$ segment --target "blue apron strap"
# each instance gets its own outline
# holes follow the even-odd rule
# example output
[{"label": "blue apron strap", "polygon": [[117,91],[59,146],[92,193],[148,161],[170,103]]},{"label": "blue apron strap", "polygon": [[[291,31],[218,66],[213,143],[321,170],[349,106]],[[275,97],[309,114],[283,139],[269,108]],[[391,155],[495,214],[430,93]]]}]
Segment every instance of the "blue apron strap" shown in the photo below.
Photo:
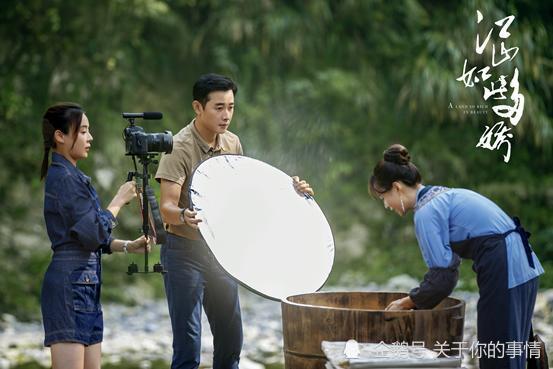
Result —
[{"label": "blue apron strap", "polygon": [[527,258],[529,264],[532,269],[536,269],[534,263],[532,256],[532,250],[529,244],[528,239],[530,238],[531,234],[524,229],[521,225],[520,219],[517,217],[512,217],[515,224],[516,228],[513,229],[504,233],[503,236],[505,237],[511,233],[516,232],[519,234],[522,240]]}]

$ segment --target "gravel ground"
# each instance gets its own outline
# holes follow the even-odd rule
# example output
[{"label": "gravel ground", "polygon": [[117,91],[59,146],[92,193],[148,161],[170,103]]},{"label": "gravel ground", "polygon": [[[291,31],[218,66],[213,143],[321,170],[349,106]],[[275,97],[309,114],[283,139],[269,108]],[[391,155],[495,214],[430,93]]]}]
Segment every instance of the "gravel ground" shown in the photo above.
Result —
[{"label": "gravel ground", "polygon": [[[165,300],[148,301],[141,305],[132,307],[104,303],[105,330],[103,348],[103,359],[105,363],[117,363],[131,360],[138,363],[142,369],[149,369],[153,360],[170,361],[172,336],[166,304]],[[284,360],[282,350],[282,331],[280,303],[262,298],[246,290],[241,290],[241,297],[244,331],[244,346],[240,365],[242,369],[258,369],[281,366]],[[46,368],[50,366],[49,350],[42,347],[43,334],[41,322],[27,323],[18,322],[11,314],[3,314],[0,318],[0,369],[8,369],[20,364],[33,361]],[[553,290],[546,290],[539,293],[534,316],[535,331],[540,334],[547,344],[553,341]],[[466,300],[465,333],[464,342],[472,343],[476,341],[476,310],[477,294],[459,291],[452,296]],[[385,286],[370,285],[358,290],[373,291],[406,291],[417,282],[406,276],[399,276],[391,279]],[[210,367],[213,348],[212,338],[205,315],[202,336],[202,366]],[[462,364],[468,369],[475,367],[475,360],[466,354]],[[324,290],[349,290],[333,287]]]}]

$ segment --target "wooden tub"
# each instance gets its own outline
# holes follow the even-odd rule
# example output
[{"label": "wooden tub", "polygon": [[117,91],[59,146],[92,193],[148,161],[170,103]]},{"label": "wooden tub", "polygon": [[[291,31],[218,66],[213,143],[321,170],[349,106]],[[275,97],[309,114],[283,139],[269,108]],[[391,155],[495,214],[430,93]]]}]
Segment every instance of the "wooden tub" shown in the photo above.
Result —
[{"label": "wooden tub", "polygon": [[[407,296],[405,293],[375,292],[319,292],[288,297],[281,302],[282,312],[285,365],[286,369],[299,369],[324,368],[326,359],[321,350],[321,341],[346,341],[351,338],[361,342],[385,343],[390,344],[397,342],[424,342],[426,348],[435,349],[436,342],[447,343],[449,348],[454,348],[454,342],[462,342],[463,334],[465,302],[454,298],[446,298],[438,306],[431,310],[383,311],[391,301]],[[449,352],[449,356],[455,353]]]}]

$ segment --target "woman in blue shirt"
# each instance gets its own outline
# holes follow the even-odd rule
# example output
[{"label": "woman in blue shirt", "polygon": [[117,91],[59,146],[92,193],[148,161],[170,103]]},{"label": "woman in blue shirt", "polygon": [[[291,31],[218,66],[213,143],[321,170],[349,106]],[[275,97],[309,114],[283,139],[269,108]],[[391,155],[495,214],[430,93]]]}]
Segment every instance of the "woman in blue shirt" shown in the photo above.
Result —
[{"label": "woman in blue shirt", "polygon": [[[529,235],[521,226],[518,218],[511,218],[492,201],[474,191],[436,186],[423,186],[419,169],[411,162],[407,148],[395,143],[386,150],[383,157],[375,167],[370,182],[370,192],[384,201],[384,206],[402,216],[413,210],[416,235],[423,258],[429,269],[420,285],[412,290],[407,297],[392,302],[386,310],[431,309],[451,293],[457,282],[460,258],[473,259],[473,269],[476,273],[480,296],[477,307],[477,320],[478,340],[480,344],[515,342],[520,343],[527,342],[530,334],[532,314],[538,287],[538,276],[545,272],[528,242]],[[480,368],[525,368],[524,348],[518,357],[491,358],[501,355],[486,355],[480,359]]]},{"label": "woman in blue shirt", "polygon": [[[45,178],[44,214],[47,231],[52,244],[53,255],[44,278],[41,296],[41,304],[45,333],[45,345],[51,348],[53,369],[78,368],[100,368],[103,322],[100,301],[101,277],[101,254],[116,251],[142,253],[148,245],[144,236],[132,241],[112,239],[111,233],[116,224],[115,218],[122,207],[137,195],[133,181],[122,185],[106,210],[102,209],[96,192],[88,177],[77,168],[77,161],[87,158],[92,140],[89,121],[79,105],[71,103],[61,103],[50,107],[43,116],[44,155],[40,179]],[[48,164],[49,154],[52,149],[52,164]]]}]

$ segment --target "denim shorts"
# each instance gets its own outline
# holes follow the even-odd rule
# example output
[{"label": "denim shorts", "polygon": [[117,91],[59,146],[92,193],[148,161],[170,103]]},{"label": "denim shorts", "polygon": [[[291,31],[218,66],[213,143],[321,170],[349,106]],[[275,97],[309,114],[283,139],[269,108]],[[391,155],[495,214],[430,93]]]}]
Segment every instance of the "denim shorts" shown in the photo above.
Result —
[{"label": "denim shorts", "polygon": [[50,346],[55,343],[65,342],[80,343],[86,346],[101,342],[103,338],[103,319],[100,301],[101,263],[100,252],[93,252],[78,250],[56,250],[45,274],[41,295],[41,306],[45,335],[44,346]]}]

